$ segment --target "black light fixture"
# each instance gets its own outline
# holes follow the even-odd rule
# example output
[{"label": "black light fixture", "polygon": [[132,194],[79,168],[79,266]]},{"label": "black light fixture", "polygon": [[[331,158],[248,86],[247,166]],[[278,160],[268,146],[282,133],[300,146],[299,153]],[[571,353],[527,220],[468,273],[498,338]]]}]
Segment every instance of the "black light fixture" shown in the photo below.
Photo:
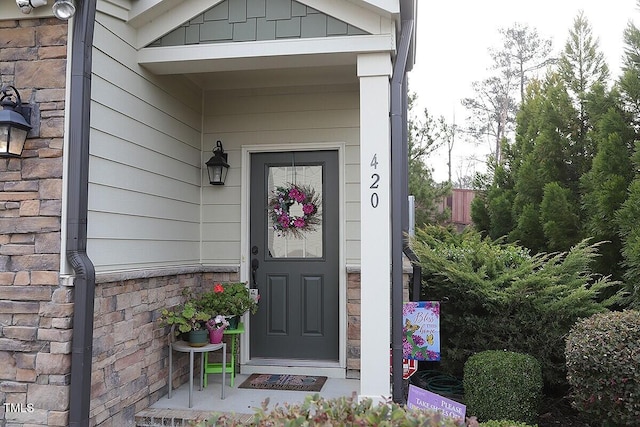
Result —
[{"label": "black light fixture", "polygon": [[210,184],[215,185],[224,185],[230,164],[227,163],[228,154],[224,152],[221,140],[217,142],[216,146],[213,151],[214,156],[209,159],[206,163]]},{"label": "black light fixture", "polygon": [[0,90],[0,106],[2,106],[2,110],[0,110],[0,157],[20,157],[22,153],[27,135],[31,128],[30,121],[31,108],[27,106],[23,106],[19,93],[15,87],[10,86],[3,86]]}]

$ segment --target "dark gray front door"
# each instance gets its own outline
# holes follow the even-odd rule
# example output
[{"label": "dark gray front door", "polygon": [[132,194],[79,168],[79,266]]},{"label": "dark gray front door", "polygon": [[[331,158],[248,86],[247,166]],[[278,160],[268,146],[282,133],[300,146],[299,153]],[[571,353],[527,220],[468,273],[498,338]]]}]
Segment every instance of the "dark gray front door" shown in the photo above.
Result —
[{"label": "dark gray front door", "polygon": [[[297,152],[257,153],[251,155],[251,194],[250,223],[252,286],[258,288],[261,298],[257,314],[251,316],[250,351],[252,358],[313,359],[338,361],[339,357],[339,274],[339,201],[338,156],[337,151],[304,151]],[[284,233],[274,228],[273,209],[268,206],[278,187],[290,188],[292,184],[301,187],[311,188],[317,197],[317,224],[298,233]],[[304,205],[295,202],[290,208],[289,215],[299,218],[303,215]]]}]

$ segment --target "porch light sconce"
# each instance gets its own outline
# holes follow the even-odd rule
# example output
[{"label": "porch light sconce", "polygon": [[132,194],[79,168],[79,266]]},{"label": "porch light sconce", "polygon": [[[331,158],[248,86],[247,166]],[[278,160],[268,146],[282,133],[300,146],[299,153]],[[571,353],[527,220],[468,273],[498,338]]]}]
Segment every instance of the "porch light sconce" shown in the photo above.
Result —
[{"label": "porch light sconce", "polygon": [[0,90],[0,106],[2,106],[2,110],[0,110],[0,157],[20,157],[22,153],[27,135],[31,129],[30,120],[31,107],[27,106],[23,106],[19,93],[14,86],[3,86]]},{"label": "porch light sconce", "polygon": [[227,163],[228,154],[224,152],[221,140],[216,142],[217,144],[213,151],[214,156],[209,159],[206,163],[210,184],[215,185],[224,185],[230,164]]},{"label": "porch light sconce", "polygon": [[[74,16],[76,9],[73,0],[55,0],[55,1],[52,7],[53,14],[60,20],[67,20]],[[43,6],[47,4],[47,0],[16,0],[16,4],[24,14],[28,14],[35,8]]]}]

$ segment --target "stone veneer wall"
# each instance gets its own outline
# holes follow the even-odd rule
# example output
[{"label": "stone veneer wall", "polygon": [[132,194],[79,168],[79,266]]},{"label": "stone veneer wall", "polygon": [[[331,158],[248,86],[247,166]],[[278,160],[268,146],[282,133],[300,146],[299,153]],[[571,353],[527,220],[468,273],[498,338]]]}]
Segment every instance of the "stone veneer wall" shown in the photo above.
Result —
[{"label": "stone veneer wall", "polygon": [[361,329],[360,316],[361,312],[360,307],[361,292],[360,279],[360,273],[348,272],[347,275],[347,366],[346,378],[360,379],[360,336]]},{"label": "stone veneer wall", "polygon": [[[36,425],[65,426],[68,422],[71,339],[72,288],[59,285],[61,224],[63,150],[67,23],[54,19],[3,20],[0,16],[0,84],[10,84],[18,88],[23,102],[33,106],[31,118],[33,128],[27,140],[22,158],[0,160],[0,425]],[[12,404],[11,409],[5,413],[5,403]]]},{"label": "stone veneer wall", "polygon": [[[135,413],[147,408],[168,393],[168,329],[157,322],[163,309],[172,307],[183,303],[182,290],[190,289],[197,293],[212,287],[215,282],[238,281],[237,273],[222,272],[218,273],[195,273],[107,282],[96,285],[91,398],[91,425],[119,427],[133,425]],[[174,388],[188,381],[188,355],[174,353]]]}]

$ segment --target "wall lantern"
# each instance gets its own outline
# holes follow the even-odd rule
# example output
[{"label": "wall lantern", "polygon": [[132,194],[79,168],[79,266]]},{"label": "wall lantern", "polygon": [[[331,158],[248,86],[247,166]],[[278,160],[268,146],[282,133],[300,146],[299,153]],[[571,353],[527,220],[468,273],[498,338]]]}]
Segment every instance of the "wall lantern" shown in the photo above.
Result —
[{"label": "wall lantern", "polygon": [[213,151],[214,156],[209,159],[206,163],[210,184],[215,185],[224,185],[230,164],[227,163],[228,154],[224,152],[221,141],[217,141],[217,144]]},{"label": "wall lantern", "polygon": [[0,110],[0,157],[20,157],[22,153],[27,135],[31,128],[30,119],[31,107],[23,106],[19,93],[14,86],[3,86],[0,90],[0,106],[2,106],[2,110]]},{"label": "wall lantern", "polygon": [[[55,1],[52,7],[53,14],[59,19],[63,20],[67,20],[74,16],[76,9],[73,0],[55,0]],[[16,0],[16,4],[24,14],[28,14],[35,8],[43,6],[47,4],[47,0]]]}]

